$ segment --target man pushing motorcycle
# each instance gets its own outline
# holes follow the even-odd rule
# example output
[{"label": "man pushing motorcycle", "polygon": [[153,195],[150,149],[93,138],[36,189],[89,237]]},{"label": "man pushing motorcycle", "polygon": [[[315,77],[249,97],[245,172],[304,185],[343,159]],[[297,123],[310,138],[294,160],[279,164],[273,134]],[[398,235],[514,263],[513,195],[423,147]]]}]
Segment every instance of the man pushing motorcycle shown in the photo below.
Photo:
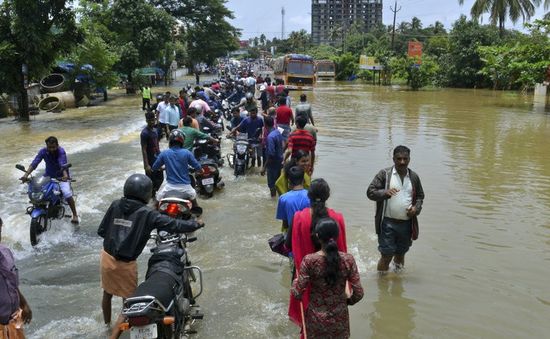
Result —
[{"label": "man pushing motorcycle", "polygon": [[24,175],[19,179],[23,182],[26,182],[33,170],[37,168],[41,161],[44,160],[46,167],[44,175],[56,179],[60,180],[59,185],[62,192],[63,196],[69,205],[72,213],[71,223],[78,224],[79,220],[76,208],[75,201],[73,197],[72,190],[70,183],[70,175],[69,170],[65,167],[68,162],[65,150],[59,146],[58,140],[55,136],[50,136],[45,140],[46,146],[40,150],[33,161],[28,167]]},{"label": "man pushing motorcycle", "polygon": [[[137,266],[136,259],[142,252],[146,245],[151,233],[154,229],[168,231],[172,233],[191,233],[205,225],[201,220],[185,220],[175,219],[161,213],[147,205],[152,197],[152,181],[145,174],[132,174],[126,181],[124,185],[124,197],[113,202],[106,213],[98,229],[98,235],[104,238],[100,259],[101,284],[103,291],[102,307],[105,324],[110,328],[111,316],[111,302],[113,294],[126,299],[133,294],[137,286]],[[124,320],[119,316],[110,338],[118,338],[121,332],[118,325]]]}]

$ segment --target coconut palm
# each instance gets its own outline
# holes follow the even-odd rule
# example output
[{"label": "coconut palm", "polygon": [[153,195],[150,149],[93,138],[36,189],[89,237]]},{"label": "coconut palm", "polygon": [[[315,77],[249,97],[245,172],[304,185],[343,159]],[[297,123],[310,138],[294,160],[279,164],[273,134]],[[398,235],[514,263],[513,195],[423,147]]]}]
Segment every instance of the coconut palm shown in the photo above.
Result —
[{"label": "coconut palm", "polygon": [[[476,0],[473,5],[470,12],[473,18],[478,18],[487,12],[490,16],[491,23],[495,25],[498,23],[500,35],[504,35],[504,26],[508,16],[514,24],[521,17],[523,21],[528,21],[535,13],[535,8],[541,4],[542,0]],[[550,0],[545,0],[545,6],[550,5]],[[464,0],[459,0],[460,5],[464,4]]]}]

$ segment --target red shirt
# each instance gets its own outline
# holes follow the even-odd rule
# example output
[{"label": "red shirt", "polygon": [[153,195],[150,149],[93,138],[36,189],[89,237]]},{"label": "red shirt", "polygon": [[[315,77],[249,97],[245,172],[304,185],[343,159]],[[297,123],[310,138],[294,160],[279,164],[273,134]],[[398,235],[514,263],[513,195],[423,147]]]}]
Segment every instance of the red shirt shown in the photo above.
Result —
[{"label": "red shirt", "polygon": [[270,99],[271,98],[275,96],[275,87],[273,85],[269,85],[266,90],[269,95],[270,95]]},{"label": "red shirt", "polygon": [[281,94],[284,90],[284,85],[280,84],[281,85],[277,85],[276,88],[276,92],[277,94]]},{"label": "red shirt", "polygon": [[180,118],[181,119],[185,118],[187,116],[185,100],[184,99],[180,97],[179,99],[178,97],[178,103],[181,109],[181,113]]},{"label": "red shirt", "polygon": [[280,105],[276,110],[276,120],[277,124],[290,125],[291,119],[293,117],[293,113],[291,108],[285,105]]},{"label": "red shirt", "polygon": [[288,146],[292,151],[292,156],[299,150],[303,150],[309,153],[315,150],[316,143],[314,138],[308,131],[304,130],[297,129],[289,135],[288,142]]}]

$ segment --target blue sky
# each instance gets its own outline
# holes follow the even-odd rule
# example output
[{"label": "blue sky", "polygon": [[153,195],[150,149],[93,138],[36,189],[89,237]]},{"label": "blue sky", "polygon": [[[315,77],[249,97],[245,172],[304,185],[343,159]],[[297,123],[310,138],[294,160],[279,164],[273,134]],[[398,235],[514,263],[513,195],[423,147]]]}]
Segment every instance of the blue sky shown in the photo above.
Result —
[{"label": "blue sky", "polygon": [[[285,30],[286,34],[294,30],[306,29],[309,33],[311,29],[311,0],[228,0],[226,6],[234,12],[236,18],[231,22],[236,28],[241,28],[243,33],[242,38],[247,39],[264,33],[269,38],[276,36],[280,39],[281,33],[281,7],[285,6]],[[448,28],[462,14],[468,15],[474,0],[465,0],[464,5],[460,6],[457,0],[398,0],[398,7],[402,8],[397,14],[396,22],[409,21],[414,16],[419,17],[425,27],[433,23],[437,20],[442,22]],[[384,0],[383,11],[383,23],[387,25],[392,24],[393,14],[390,9],[394,4],[394,0]],[[521,29],[522,25],[521,20],[514,27],[508,20],[505,27]],[[540,18],[545,12],[542,6],[537,10],[535,17]],[[486,17],[484,22],[489,22]]]}]

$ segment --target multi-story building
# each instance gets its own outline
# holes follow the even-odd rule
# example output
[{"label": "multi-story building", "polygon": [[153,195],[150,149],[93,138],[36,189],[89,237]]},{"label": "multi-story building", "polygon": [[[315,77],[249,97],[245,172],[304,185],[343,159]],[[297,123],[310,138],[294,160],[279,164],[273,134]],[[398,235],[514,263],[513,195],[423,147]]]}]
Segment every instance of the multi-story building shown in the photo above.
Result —
[{"label": "multi-story building", "polygon": [[335,44],[342,41],[350,27],[354,24],[365,32],[367,32],[382,22],[382,0],[312,0],[312,39],[314,44]]}]

